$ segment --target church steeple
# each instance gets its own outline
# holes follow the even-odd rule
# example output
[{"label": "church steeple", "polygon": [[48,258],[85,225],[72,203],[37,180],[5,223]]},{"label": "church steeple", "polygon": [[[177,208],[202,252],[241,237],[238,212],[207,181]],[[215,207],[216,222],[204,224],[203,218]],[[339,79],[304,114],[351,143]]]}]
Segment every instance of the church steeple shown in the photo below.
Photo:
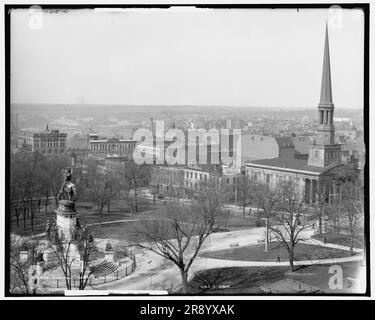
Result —
[{"label": "church steeple", "polygon": [[325,106],[328,105],[332,105],[333,107],[332,94],[331,77],[330,60],[329,43],[328,30],[328,26],[326,22],[325,44],[324,49],[323,67],[322,76],[321,90],[320,101],[319,105]]},{"label": "church steeple", "polygon": [[326,24],[324,49],[323,62],[322,77],[321,88],[320,101],[318,106],[319,118],[319,127],[317,133],[316,142],[319,144],[334,144],[334,128],[333,124],[334,106],[332,96],[331,74],[330,61],[329,43],[328,32],[328,25]]},{"label": "church steeple", "polygon": [[316,132],[315,141],[313,145],[311,145],[309,150],[308,165],[320,167],[325,167],[334,163],[338,164],[341,160],[341,147],[339,144],[335,144],[335,131],[333,122],[334,110],[334,106],[332,96],[331,73],[328,31],[328,25],[326,24],[324,49],[322,77],[320,97],[320,101],[318,106],[319,120],[319,125]]}]

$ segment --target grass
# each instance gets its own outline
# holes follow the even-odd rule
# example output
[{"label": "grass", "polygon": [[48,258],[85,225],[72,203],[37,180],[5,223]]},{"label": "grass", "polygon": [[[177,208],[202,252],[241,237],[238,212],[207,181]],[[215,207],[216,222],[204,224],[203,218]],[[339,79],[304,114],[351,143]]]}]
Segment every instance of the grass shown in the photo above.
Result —
[{"label": "grass", "polygon": [[[135,214],[131,214],[130,208],[124,200],[117,200],[112,202],[110,213],[107,213],[107,207],[104,208],[101,221],[105,222],[129,219],[139,219],[152,217],[152,213],[151,210],[157,210],[158,206],[153,204],[152,200],[144,199],[139,199],[138,206],[139,211]],[[11,231],[20,235],[27,236],[33,235],[45,232],[47,219],[55,219],[56,215],[54,211],[56,208],[55,202],[51,202],[46,213],[44,207],[41,208],[41,212],[35,214],[34,221],[34,227],[32,231],[31,228],[30,220],[28,217],[26,223],[26,229],[24,226],[23,218],[21,215],[19,221],[19,226],[16,225],[16,218],[13,214],[11,217]],[[78,212],[77,216],[81,223],[87,222],[87,224],[98,223],[99,221],[99,215],[97,211],[97,207],[89,202],[78,202],[76,204],[76,208]]]},{"label": "grass", "polygon": [[[327,243],[331,243],[345,246],[350,247],[351,243],[351,240],[349,235],[345,234],[338,234],[334,232],[329,232],[325,233],[321,234],[323,235],[316,234],[312,237],[323,242],[325,238],[327,242]],[[362,234],[361,236],[356,238],[354,242],[354,248],[362,248],[361,244],[359,243],[364,243],[364,238]]]},{"label": "grass", "polygon": [[279,267],[242,267],[220,268],[206,270],[196,273],[189,284],[191,293],[196,294],[208,294],[212,295],[221,294],[264,294],[260,286],[285,279],[291,279],[322,289],[321,293],[333,293],[337,294],[350,293],[355,293],[354,288],[348,286],[348,282],[347,278],[358,278],[358,271],[363,270],[361,262],[350,262],[340,264],[343,271],[343,289],[331,289],[329,286],[329,280],[332,275],[329,271],[330,265],[316,265],[300,267],[296,268],[295,272],[289,274],[289,267],[277,266]]},{"label": "grass", "polygon": [[[257,244],[246,246],[215,251],[202,254],[202,256],[210,258],[233,260],[252,261],[276,261],[279,256],[281,261],[288,261],[288,250],[279,242],[271,242],[269,245],[269,252],[264,252],[264,244]],[[338,258],[350,256],[350,252],[348,251],[336,249],[320,246],[301,243],[298,243],[295,249],[295,261],[334,258]]]},{"label": "grass", "polygon": [[142,237],[135,232],[138,227],[142,225],[142,221],[128,221],[130,222],[118,223],[114,223],[99,225],[89,226],[89,232],[96,238],[111,238],[113,239],[131,241],[142,240]]}]

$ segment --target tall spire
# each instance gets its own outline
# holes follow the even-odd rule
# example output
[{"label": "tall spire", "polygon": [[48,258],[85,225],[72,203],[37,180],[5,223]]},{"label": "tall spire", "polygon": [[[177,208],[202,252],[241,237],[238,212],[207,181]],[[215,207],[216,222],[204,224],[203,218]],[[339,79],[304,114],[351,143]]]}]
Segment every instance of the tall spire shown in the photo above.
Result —
[{"label": "tall spire", "polygon": [[322,74],[321,92],[320,101],[319,105],[333,105],[332,96],[331,76],[330,63],[329,45],[328,30],[328,26],[326,22],[325,44],[324,49],[323,69]]}]

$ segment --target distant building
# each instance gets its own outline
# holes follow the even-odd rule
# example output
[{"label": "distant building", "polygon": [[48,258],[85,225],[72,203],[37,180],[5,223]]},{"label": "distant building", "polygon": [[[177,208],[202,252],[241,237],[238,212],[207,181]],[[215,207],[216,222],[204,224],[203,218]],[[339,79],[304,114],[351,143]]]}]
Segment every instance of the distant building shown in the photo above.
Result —
[{"label": "distant building", "polygon": [[279,157],[284,158],[295,158],[295,147],[293,141],[290,137],[280,137],[257,135],[253,135],[243,134],[241,137],[241,163],[243,164],[247,162],[252,160],[267,159]]},{"label": "distant building", "polygon": [[89,150],[90,144],[89,145],[90,138],[89,134],[85,133],[76,133],[70,137],[68,137],[67,144],[67,149],[70,151],[85,151]]},{"label": "distant building", "polygon": [[38,151],[42,153],[47,155],[54,154],[60,154],[65,152],[67,147],[67,134],[59,132],[59,130],[49,130],[48,125],[44,131],[36,133],[26,132],[24,131],[19,133],[18,138],[18,147],[24,150],[29,151]]},{"label": "distant building", "polygon": [[184,168],[184,184],[185,188],[198,192],[200,188],[202,183],[214,182],[220,184],[222,175],[221,166],[217,165],[189,165]]},{"label": "distant building", "polygon": [[171,166],[159,165],[161,166],[156,166],[152,168],[151,177],[151,185],[154,189],[153,191],[160,195],[167,195],[175,197],[184,197],[184,168],[180,166]]},{"label": "distant building", "polygon": [[125,156],[114,155],[110,156],[106,156],[105,160],[104,160],[106,172],[114,174],[115,173],[120,173],[124,168],[124,162],[127,160],[129,160],[129,158]]},{"label": "distant building", "polygon": [[89,140],[90,152],[93,154],[102,155],[112,155],[114,154],[122,156],[126,156],[132,159],[133,152],[136,146],[137,141],[133,140],[126,140],[115,138],[109,139],[100,139]]}]

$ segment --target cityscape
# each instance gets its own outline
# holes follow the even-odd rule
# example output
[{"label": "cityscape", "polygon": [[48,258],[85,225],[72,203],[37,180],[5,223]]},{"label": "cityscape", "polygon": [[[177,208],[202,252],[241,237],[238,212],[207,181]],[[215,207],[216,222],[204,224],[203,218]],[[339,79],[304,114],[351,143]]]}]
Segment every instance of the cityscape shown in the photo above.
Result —
[{"label": "cityscape", "polygon": [[[199,295],[362,294],[366,293],[365,175],[366,153],[363,105],[340,106],[336,101],[336,68],[341,60],[334,28],[325,14],[320,13],[315,33],[320,46],[315,48],[310,62],[319,69],[314,86],[315,105],[268,104],[267,97],[263,97],[267,106],[206,103],[175,103],[136,104],[131,99],[121,103],[94,103],[83,94],[76,102],[27,102],[21,99],[13,99],[10,107],[10,201],[8,210],[10,225],[10,285],[8,293],[12,295],[74,295],[78,291],[89,295],[99,291],[135,295]],[[14,96],[27,97],[30,91],[16,86]],[[14,15],[15,25],[21,24],[28,10]],[[42,10],[45,25],[58,18]],[[162,46],[149,40],[146,49],[158,51]],[[291,87],[288,95],[297,97],[302,89]],[[109,18],[115,29],[122,17]],[[68,79],[69,73],[60,70],[62,79]],[[141,57],[144,52],[132,43],[138,49],[134,49]],[[64,91],[65,84],[61,85],[55,92]],[[280,13],[281,25],[287,24]],[[54,53],[61,61],[65,57]],[[301,79],[301,88],[307,82]]]}]

